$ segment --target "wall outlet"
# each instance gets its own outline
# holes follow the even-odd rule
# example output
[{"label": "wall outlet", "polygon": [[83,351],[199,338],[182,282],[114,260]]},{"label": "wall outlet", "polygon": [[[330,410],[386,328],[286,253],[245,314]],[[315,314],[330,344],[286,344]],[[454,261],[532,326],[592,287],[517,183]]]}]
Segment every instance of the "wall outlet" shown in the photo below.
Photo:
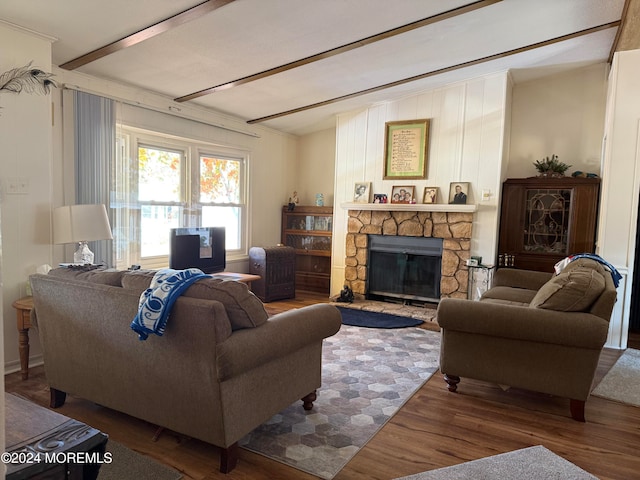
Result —
[{"label": "wall outlet", "polygon": [[5,193],[13,195],[20,194],[29,194],[29,179],[25,177],[14,177],[12,178],[6,178],[6,184]]}]

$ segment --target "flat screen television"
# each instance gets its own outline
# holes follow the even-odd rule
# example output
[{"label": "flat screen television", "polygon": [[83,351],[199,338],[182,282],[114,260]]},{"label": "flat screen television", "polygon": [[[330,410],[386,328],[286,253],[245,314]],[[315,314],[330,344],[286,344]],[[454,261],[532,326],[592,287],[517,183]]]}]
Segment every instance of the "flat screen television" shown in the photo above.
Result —
[{"label": "flat screen television", "polygon": [[197,268],[208,274],[224,271],[226,264],[225,227],[182,227],[170,229],[170,244],[169,267],[178,270],[189,268]]}]

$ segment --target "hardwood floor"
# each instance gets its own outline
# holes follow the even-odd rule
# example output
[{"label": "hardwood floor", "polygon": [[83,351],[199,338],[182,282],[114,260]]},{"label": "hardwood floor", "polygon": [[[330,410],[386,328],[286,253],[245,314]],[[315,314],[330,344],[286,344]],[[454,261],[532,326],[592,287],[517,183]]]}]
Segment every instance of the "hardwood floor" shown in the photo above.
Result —
[{"label": "hardwood floor", "polygon": [[[535,445],[542,445],[603,480],[640,479],[640,408],[625,405],[591,396],[586,405],[587,423],[574,422],[569,415],[568,400],[516,389],[504,390],[496,386],[463,378],[458,393],[448,393],[440,374],[436,373],[347,465],[335,478],[339,480],[390,479]],[[157,442],[151,441],[157,427],[78,398],[68,397],[66,404],[56,411],[91,425],[109,434],[110,438],[183,472],[185,479],[209,480],[214,479],[254,479],[311,480],[315,477],[248,451],[241,449],[238,467],[227,476],[218,472],[218,449],[205,443],[170,433],[164,433]],[[5,389],[47,407],[49,397],[43,367],[31,368],[29,380],[21,381],[19,372],[5,377]],[[296,299],[266,304],[268,311],[274,313],[328,300],[324,296],[300,292]],[[610,369],[622,352],[606,349],[602,354],[597,374],[598,380]]]}]

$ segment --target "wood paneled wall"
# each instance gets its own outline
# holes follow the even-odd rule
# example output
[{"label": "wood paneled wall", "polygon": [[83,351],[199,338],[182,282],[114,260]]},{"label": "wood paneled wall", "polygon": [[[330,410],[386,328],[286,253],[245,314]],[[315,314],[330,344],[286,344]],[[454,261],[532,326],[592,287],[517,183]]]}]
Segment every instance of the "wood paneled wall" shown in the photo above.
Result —
[{"label": "wood paneled wall", "polygon": [[[503,154],[508,116],[506,107],[511,96],[511,82],[506,72],[452,85],[371,107],[365,110],[344,114],[338,117],[336,133],[336,170],[334,196],[334,237],[331,293],[336,295],[343,286],[345,251],[344,239],[346,234],[347,210],[341,207],[341,203],[353,201],[354,182],[372,182],[372,193],[386,193],[389,197],[393,185],[415,185],[417,201],[422,202],[424,187],[438,186],[440,190],[438,203],[447,203],[450,182],[471,182],[468,203],[476,203],[480,207],[474,217],[471,255],[481,255],[489,261],[494,258],[497,246],[499,193],[504,176],[503,171]],[[427,178],[419,180],[383,180],[384,158],[385,123],[391,121],[420,119],[430,118]],[[483,189],[490,192],[489,201],[481,201]]]}]

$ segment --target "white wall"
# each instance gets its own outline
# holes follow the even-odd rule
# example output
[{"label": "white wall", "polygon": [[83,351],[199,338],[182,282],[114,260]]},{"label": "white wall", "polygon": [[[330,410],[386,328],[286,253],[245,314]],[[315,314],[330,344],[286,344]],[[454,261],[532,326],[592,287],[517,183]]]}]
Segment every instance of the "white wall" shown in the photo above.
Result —
[{"label": "white wall", "polygon": [[[344,279],[345,243],[347,211],[340,207],[340,203],[352,201],[354,183],[362,181],[372,182],[372,192],[390,194],[393,185],[415,185],[417,198],[421,202],[424,186],[437,186],[440,190],[438,203],[447,203],[450,182],[471,182],[468,203],[479,204],[474,218],[471,254],[493,260],[497,246],[498,216],[498,193],[501,189],[504,139],[507,118],[505,106],[510,93],[510,82],[506,72],[449,86],[392,102],[381,104],[362,111],[340,115],[337,122],[334,215],[334,240],[332,256],[332,281],[331,294],[337,294],[342,287]],[[431,118],[428,155],[427,179],[406,181],[383,180],[385,122]],[[491,194],[489,201],[480,202],[482,190],[489,190]]]},{"label": "white wall", "polygon": [[628,337],[630,306],[635,255],[635,239],[637,230],[638,202],[640,191],[640,90],[637,85],[640,74],[640,50],[617,52],[614,57],[609,81],[610,85],[608,97],[603,168],[603,179],[599,217],[599,224],[597,253],[614,265],[624,277],[618,289],[618,297],[610,325],[607,347],[626,348]]},{"label": "white wall", "polygon": [[[18,337],[15,319],[17,314],[11,305],[14,300],[26,295],[27,276],[34,272],[37,265],[50,262],[49,221],[51,158],[51,105],[49,96],[25,93],[16,94],[1,92],[0,97],[0,142],[2,149],[0,156],[0,206],[1,236],[0,277],[2,284],[0,307],[0,352],[5,360],[5,368],[19,370]],[[50,72],[51,40],[0,22],[0,44],[12,47],[0,49],[0,73],[25,65],[32,61],[34,66]],[[0,447],[4,452],[4,383],[0,387],[0,433]],[[7,185],[15,179],[28,182],[26,193],[14,194],[8,192]],[[39,354],[38,341],[32,341],[34,356]]]},{"label": "white wall", "polygon": [[600,169],[606,100],[607,64],[600,64],[514,85],[513,92],[512,116],[509,163],[507,171],[507,178],[523,178],[537,175],[533,162],[554,154],[558,155],[560,160],[572,166],[566,174],[578,171],[600,174]]},{"label": "white wall", "polygon": [[[36,266],[51,262],[49,208],[51,197],[51,98],[43,95],[22,93],[18,95],[1,93],[0,101],[0,143],[2,147],[2,160],[0,164],[0,176],[2,180],[2,237],[3,315],[6,320],[4,324],[4,350],[5,367],[11,370],[19,370],[18,334],[14,320],[16,314],[10,303],[26,294],[26,285],[29,275],[35,272]],[[51,44],[49,39],[0,24],[0,40],[3,45],[13,45],[12,49],[3,49],[0,53],[0,68],[3,72],[33,61],[33,65],[51,72]],[[28,185],[26,194],[10,194],[7,190],[7,182],[17,178],[26,181]],[[31,343],[33,356],[38,357],[40,351],[37,337]]]},{"label": "white wall", "polygon": [[297,189],[301,205],[315,205],[315,193],[323,193],[325,206],[333,206],[333,201],[336,142],[335,128],[331,128],[300,137],[298,145],[298,160]]}]

